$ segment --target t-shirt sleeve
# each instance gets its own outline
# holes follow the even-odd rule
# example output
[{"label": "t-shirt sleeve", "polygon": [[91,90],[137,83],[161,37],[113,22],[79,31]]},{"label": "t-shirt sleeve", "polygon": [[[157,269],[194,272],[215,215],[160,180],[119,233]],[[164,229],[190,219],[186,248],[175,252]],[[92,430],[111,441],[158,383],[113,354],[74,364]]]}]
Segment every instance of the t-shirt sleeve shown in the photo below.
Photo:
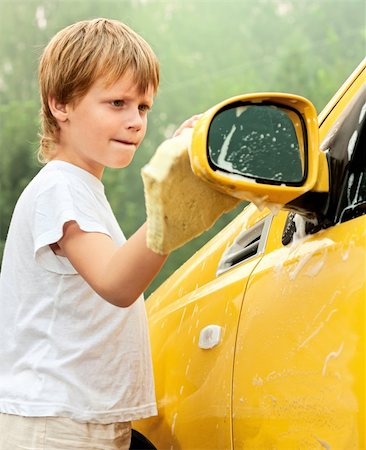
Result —
[{"label": "t-shirt sleeve", "polygon": [[65,180],[53,182],[47,187],[38,193],[35,204],[34,215],[34,253],[36,262],[48,271],[64,274],[76,274],[77,272],[66,257],[59,256],[54,254],[49,245],[60,240],[63,234],[63,230],[64,224],[70,221],[76,221],[81,229],[86,232],[99,232],[111,236],[98,213],[98,205],[92,192],[82,186],[72,185]]}]

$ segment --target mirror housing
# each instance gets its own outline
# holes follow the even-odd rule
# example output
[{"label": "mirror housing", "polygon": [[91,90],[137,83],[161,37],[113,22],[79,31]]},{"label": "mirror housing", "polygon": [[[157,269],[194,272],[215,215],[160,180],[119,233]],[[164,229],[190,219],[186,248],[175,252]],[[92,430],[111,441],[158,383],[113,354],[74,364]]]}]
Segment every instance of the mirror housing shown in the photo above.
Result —
[{"label": "mirror housing", "polygon": [[[190,150],[190,159],[193,172],[214,188],[239,199],[251,201],[260,207],[275,205],[283,206],[318,185],[316,190],[328,191],[329,185],[326,155],[319,150],[318,120],[315,108],[309,100],[299,96],[280,93],[261,93],[234,97],[221,102],[204,113],[195,126]],[[319,185],[318,172],[326,175]],[[276,143],[276,135],[281,137]],[[250,141],[250,146],[243,142]],[[281,156],[275,158],[274,153]]]}]

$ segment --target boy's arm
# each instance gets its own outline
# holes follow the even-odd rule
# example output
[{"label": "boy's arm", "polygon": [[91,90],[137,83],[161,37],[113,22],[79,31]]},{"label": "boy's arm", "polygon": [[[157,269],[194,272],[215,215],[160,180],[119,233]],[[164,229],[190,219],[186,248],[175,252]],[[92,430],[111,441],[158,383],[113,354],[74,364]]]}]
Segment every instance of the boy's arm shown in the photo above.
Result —
[{"label": "boy's arm", "polygon": [[158,255],[146,247],[146,223],[120,247],[116,246],[109,236],[99,233],[83,232],[75,221],[70,221],[64,225],[64,233],[62,238],[58,243],[62,254],[66,256],[77,271],[96,292],[107,301],[117,306],[124,307],[130,306],[144,291],[158,272],[168,256]]}]

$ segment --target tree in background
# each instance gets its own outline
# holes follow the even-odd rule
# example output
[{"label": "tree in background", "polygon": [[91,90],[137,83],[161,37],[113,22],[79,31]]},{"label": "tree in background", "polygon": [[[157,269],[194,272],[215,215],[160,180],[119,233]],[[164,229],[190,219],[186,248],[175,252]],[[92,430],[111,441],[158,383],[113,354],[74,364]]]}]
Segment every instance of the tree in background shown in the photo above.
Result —
[{"label": "tree in background", "polygon": [[[160,59],[162,79],[159,93],[150,116],[148,133],[134,161],[127,170],[107,170],[104,178],[107,194],[118,219],[128,236],[146,219],[140,169],[150,158],[161,141],[170,136],[179,123],[192,114],[206,110],[214,104],[230,96],[257,91],[285,91],[308,97],[320,111],[343,81],[365,56],[366,30],[364,0],[211,0],[77,0],[0,0],[0,254],[5,239],[12,211],[22,189],[40,168],[35,156],[38,143],[38,113],[37,66],[40,53],[52,35],[61,28],[75,21],[97,17],[107,17],[122,20],[142,35],[152,46]],[[172,254],[162,271],[150,288],[149,293],[241,210],[242,205],[223,218],[211,230]]]}]

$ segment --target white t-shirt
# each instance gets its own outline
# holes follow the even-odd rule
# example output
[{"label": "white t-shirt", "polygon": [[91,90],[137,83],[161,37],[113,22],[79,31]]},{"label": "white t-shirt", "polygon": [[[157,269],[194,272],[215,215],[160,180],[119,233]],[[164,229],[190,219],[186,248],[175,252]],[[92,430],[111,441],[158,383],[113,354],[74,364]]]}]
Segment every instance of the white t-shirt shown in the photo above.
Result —
[{"label": "white t-shirt", "polygon": [[15,208],[5,247],[0,280],[0,412],[28,416],[62,416],[85,422],[108,423],[127,421],[155,415],[156,409],[150,350],[144,301],[142,296],[129,308],[116,307],[99,297],[74,269],[67,258],[55,255],[48,245],[61,239],[64,222],[75,220],[83,231],[105,233],[118,245],[124,244],[125,238],[105,197],[103,184],[94,176],[80,168],[62,161],[51,161],[43,168],[22,193]]}]

